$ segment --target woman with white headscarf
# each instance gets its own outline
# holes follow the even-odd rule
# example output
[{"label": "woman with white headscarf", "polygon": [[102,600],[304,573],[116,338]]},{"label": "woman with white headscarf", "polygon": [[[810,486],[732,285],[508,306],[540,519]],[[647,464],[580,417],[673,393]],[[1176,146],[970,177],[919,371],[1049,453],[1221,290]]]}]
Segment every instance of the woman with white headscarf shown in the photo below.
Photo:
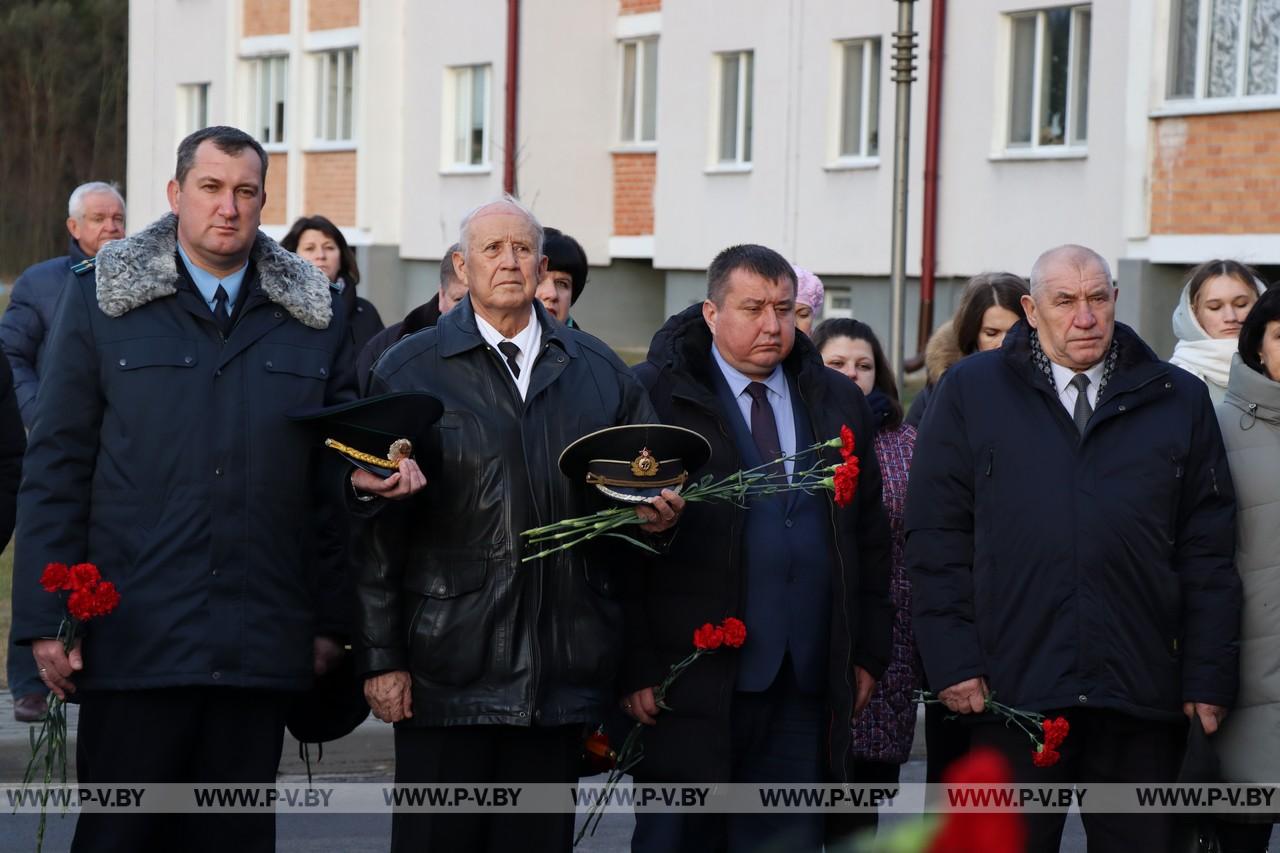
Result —
[{"label": "woman with white headscarf", "polygon": [[1233,354],[1237,351],[1237,340],[1246,317],[1266,288],[1253,270],[1244,264],[1231,260],[1210,260],[1193,269],[1172,318],[1172,326],[1178,341],[1169,362],[1196,375],[1205,382],[1215,405],[1222,402],[1226,393]]}]

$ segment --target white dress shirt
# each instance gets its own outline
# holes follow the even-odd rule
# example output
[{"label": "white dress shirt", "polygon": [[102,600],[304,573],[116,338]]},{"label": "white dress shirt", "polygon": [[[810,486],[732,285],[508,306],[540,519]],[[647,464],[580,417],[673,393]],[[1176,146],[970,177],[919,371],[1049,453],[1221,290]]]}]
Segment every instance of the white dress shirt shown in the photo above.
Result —
[{"label": "white dress shirt", "polygon": [[[779,364],[770,376],[762,382],[767,390],[766,396],[773,410],[781,451],[784,456],[790,456],[796,453],[796,437],[793,411],[789,391],[789,386],[782,368]],[[751,413],[752,399],[746,390],[749,384],[755,381],[728,364],[713,342],[712,353],[738,405],[748,431],[751,427]],[[783,465],[789,478],[794,472],[794,460],[786,460]]]},{"label": "white dress shirt", "polygon": [[[1075,406],[1078,395],[1077,388],[1070,384],[1077,372],[1051,361],[1050,365],[1052,370],[1055,387],[1059,399],[1070,416],[1074,417]],[[1082,372],[1091,380],[1086,390],[1088,400],[1092,409],[1096,410],[1100,382],[1105,368],[1105,358],[1087,370]]]},{"label": "white dress shirt", "polygon": [[512,375],[522,400],[526,398],[534,365],[541,346],[541,330],[535,310],[530,306],[529,320],[523,329],[511,338],[504,337],[498,330],[476,313],[475,317],[480,334],[502,361],[502,364],[510,370],[506,358],[497,345],[504,341],[510,341],[520,348],[515,360],[520,369],[519,376]]}]

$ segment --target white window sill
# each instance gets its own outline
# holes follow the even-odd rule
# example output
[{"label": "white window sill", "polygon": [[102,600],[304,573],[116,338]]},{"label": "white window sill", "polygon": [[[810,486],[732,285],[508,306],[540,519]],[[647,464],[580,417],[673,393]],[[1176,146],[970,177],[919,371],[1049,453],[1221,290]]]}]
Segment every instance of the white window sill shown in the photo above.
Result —
[{"label": "white window sill", "polygon": [[492,171],[492,164],[471,165],[455,164],[442,167],[439,174],[446,176],[451,175],[479,175],[490,174]]},{"label": "white window sill", "polygon": [[704,173],[709,175],[722,174],[746,174],[752,171],[752,163],[718,163],[705,168]]},{"label": "white window sill", "polygon": [[620,143],[611,148],[609,152],[617,154],[638,153],[656,153],[658,149],[656,142],[637,142],[635,143]]},{"label": "white window sill", "polygon": [[873,170],[880,168],[880,157],[843,158],[827,163],[823,169],[828,172]]},{"label": "white window sill", "polygon": [[1280,110],[1280,97],[1271,95],[1261,96],[1185,99],[1168,100],[1148,113],[1152,119],[1179,116],[1268,111]]},{"label": "white window sill", "polygon": [[287,142],[281,142],[279,143],[261,143],[264,151],[269,154],[278,153],[288,153],[289,149],[289,146]]},{"label": "white window sill", "polygon": [[1034,161],[1057,160],[1082,160],[1088,157],[1088,147],[1074,146],[1044,146],[1035,148],[1017,149],[1007,149],[990,153],[988,160],[993,161]]},{"label": "white window sill", "polygon": [[356,140],[311,140],[304,149],[304,153],[356,151],[358,147]]}]

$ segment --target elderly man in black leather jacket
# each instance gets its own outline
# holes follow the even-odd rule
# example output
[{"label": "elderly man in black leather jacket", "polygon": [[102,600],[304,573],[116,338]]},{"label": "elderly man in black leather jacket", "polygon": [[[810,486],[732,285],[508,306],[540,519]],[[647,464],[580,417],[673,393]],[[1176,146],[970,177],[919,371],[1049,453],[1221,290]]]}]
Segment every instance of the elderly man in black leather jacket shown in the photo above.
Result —
[{"label": "elderly man in black leather jacket", "polygon": [[[598,339],[559,324],[533,297],[546,262],[541,253],[541,228],[528,211],[509,199],[483,206],[466,217],[453,262],[470,295],[434,327],[400,341],[379,360],[370,379],[370,394],[422,389],[442,399],[445,412],[416,454],[428,479],[427,487],[405,502],[384,504],[374,516],[358,584],[365,693],[377,717],[396,724],[396,782],[576,782],[585,724],[600,719],[620,660],[622,616],[617,589],[642,552],[621,544],[574,549],[523,564],[520,531],[586,512],[584,487],[565,478],[556,467],[562,449],[583,434],[614,425],[657,421],[644,390],[618,358]],[[393,821],[392,850],[566,850],[572,846],[573,814],[512,815],[397,813]],[[684,502],[670,491],[639,510],[651,534],[673,526]],[[352,486],[378,494],[370,475],[355,473]]]}]

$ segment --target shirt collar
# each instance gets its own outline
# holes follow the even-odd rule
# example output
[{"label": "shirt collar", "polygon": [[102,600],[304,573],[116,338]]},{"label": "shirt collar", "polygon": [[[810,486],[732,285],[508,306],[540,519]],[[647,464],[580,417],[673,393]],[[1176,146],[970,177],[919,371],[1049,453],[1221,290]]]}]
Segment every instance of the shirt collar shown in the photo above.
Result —
[{"label": "shirt collar", "polygon": [[228,311],[235,305],[248,267],[248,262],[238,270],[219,280],[216,275],[197,266],[192,262],[179,241],[177,245],[179,254],[191,278],[201,295],[211,308],[214,306],[217,288],[220,284],[228,294]]},{"label": "shirt collar", "polygon": [[[758,381],[747,376],[728,364],[713,341],[711,346],[712,354],[735,398],[741,395],[750,383]],[[775,368],[772,374],[761,382],[778,397],[786,397],[786,380],[780,363]]]},{"label": "shirt collar", "polygon": [[[1068,388],[1069,384],[1077,372],[1069,368],[1050,361],[1050,366],[1053,376],[1056,391],[1060,396]],[[1089,388],[1098,389],[1105,367],[1106,360],[1105,358],[1083,372],[1090,380]]]},{"label": "shirt collar", "polygon": [[511,338],[504,337],[498,330],[478,313],[474,314],[478,330],[486,342],[496,348],[499,343],[509,340],[516,344],[520,349],[522,356],[526,354],[534,347],[535,337],[540,330],[536,313],[531,304],[529,321],[523,329]]}]

